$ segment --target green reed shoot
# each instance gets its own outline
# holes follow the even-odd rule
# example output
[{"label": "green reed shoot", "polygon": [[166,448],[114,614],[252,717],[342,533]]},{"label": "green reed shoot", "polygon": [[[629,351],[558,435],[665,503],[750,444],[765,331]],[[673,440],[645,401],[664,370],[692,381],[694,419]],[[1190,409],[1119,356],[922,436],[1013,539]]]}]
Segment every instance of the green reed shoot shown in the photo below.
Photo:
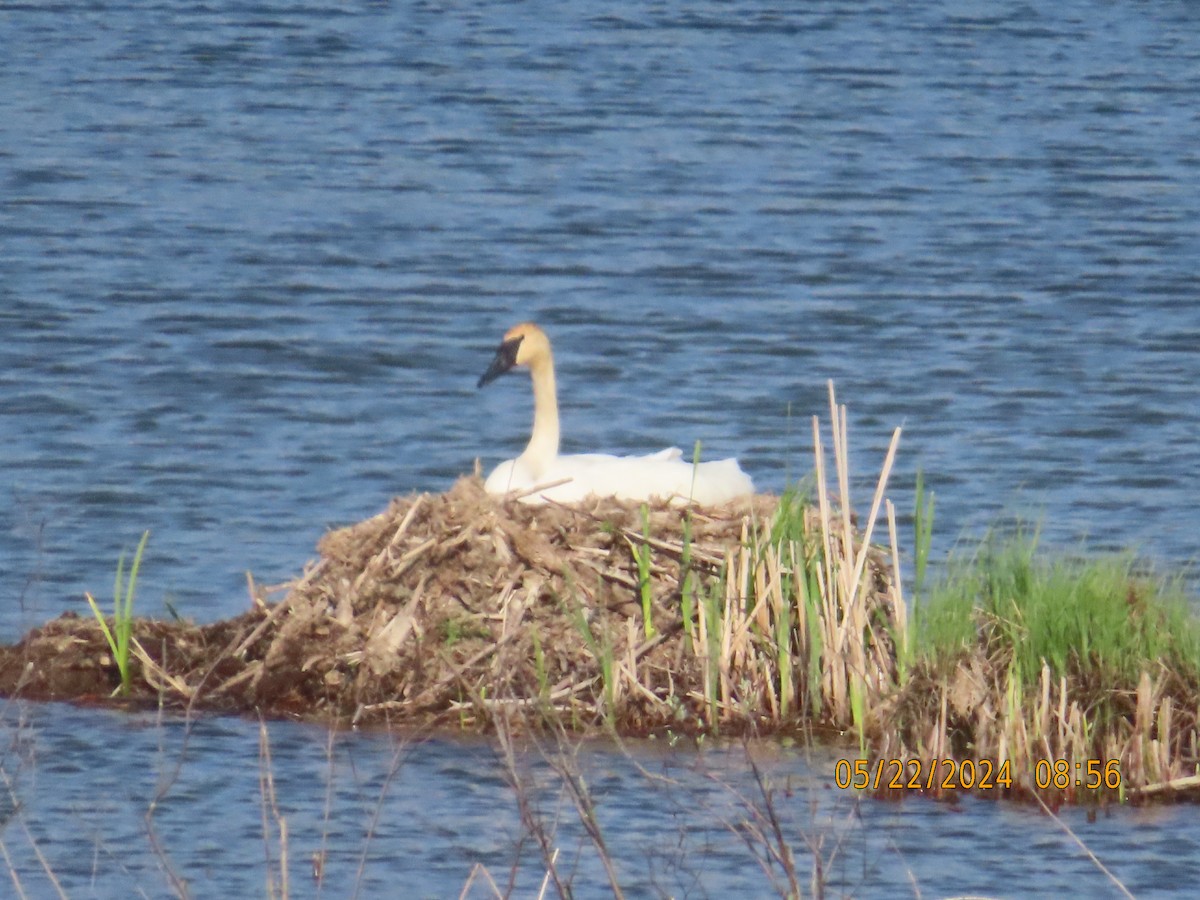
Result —
[{"label": "green reed shoot", "polygon": [[[912,601],[914,625],[922,614],[921,600],[926,581],[932,538],[936,494],[931,491],[927,491],[922,470],[918,470],[916,476],[914,508],[914,583]],[[893,633],[896,651],[897,682],[901,685],[906,684],[913,664],[915,653],[913,629],[903,628],[901,633]]]},{"label": "green reed shoot", "polygon": [[722,585],[724,574],[722,579],[711,587],[702,599],[700,615],[704,617],[706,633],[705,662],[707,673],[705,680],[705,698],[710,726],[714,734],[719,732],[720,705],[719,700],[719,689],[722,673],[721,632],[724,614],[722,599],[724,593]]},{"label": "green reed shoot", "polygon": [[575,624],[590,651],[600,667],[606,708],[605,716],[611,720],[615,713],[614,648],[611,640],[605,635],[598,641],[588,621],[587,614],[582,604],[574,603],[572,611]]},{"label": "green reed shoot", "polygon": [[549,699],[549,690],[544,653],[537,630],[533,628],[531,635],[533,646],[536,678],[538,685],[539,696],[543,699]]},{"label": "green reed shoot", "polygon": [[695,609],[697,576],[691,569],[692,537],[691,531],[692,525],[691,513],[689,509],[684,516],[682,529],[682,547],[680,565],[682,580],[680,589],[681,595],[681,611],[683,626],[683,638],[687,652],[691,654],[695,652],[692,632]]},{"label": "green reed shoot", "polygon": [[647,639],[652,638],[655,634],[652,618],[651,550],[649,542],[650,538],[649,506],[643,502],[641,508],[642,532],[647,541],[636,547],[634,553],[639,575],[639,585],[644,621],[644,634]]},{"label": "green reed shoot", "polygon": [[822,686],[823,659],[825,654],[824,617],[819,569],[822,563],[819,551],[808,539],[793,540],[792,547],[793,557],[799,555],[800,559],[796,561],[797,576],[794,587],[798,611],[803,608],[806,623],[807,653],[808,669],[807,673],[808,701],[811,714],[819,715],[824,708]]},{"label": "green reed shoot", "polygon": [[[814,715],[821,711],[822,629],[821,589],[817,573],[821,565],[819,552],[807,530],[805,519],[809,504],[806,485],[788,485],[781,497],[770,531],[778,553],[789,562],[783,566],[781,593],[789,601],[781,606],[776,621],[776,634],[774,640],[779,669],[781,710],[789,709],[793,694],[795,659],[807,660],[806,682],[808,689],[807,700]],[[787,557],[782,556],[787,547]]]},{"label": "green reed shoot", "polygon": [[[1025,692],[1019,668],[1014,660],[1009,666],[1005,681],[1005,708],[1008,722],[1021,722],[1023,706],[1025,699]],[[1040,732],[1040,719],[1036,716],[1031,716],[1030,720],[1033,726],[1033,735],[1034,740],[1040,740],[1043,736]]]},{"label": "green reed shoot", "polygon": [[863,758],[867,758],[867,744],[865,731],[866,719],[866,688],[861,677],[855,675],[850,678],[849,685],[850,708],[853,722],[859,742],[860,754]]},{"label": "green reed shoot", "polygon": [[131,674],[129,663],[133,626],[133,606],[137,579],[143,554],[150,533],[147,529],[143,535],[135,553],[128,577],[128,583],[124,584],[124,551],[119,558],[114,587],[113,624],[111,630],[97,603],[90,593],[85,593],[85,597],[98,621],[119,671],[121,683],[112,693],[128,695],[131,684]]},{"label": "green reed shoot", "polygon": [[779,688],[780,716],[785,720],[791,712],[794,678],[793,671],[792,638],[793,623],[790,603],[784,603],[775,621],[774,641],[776,652],[777,672]]}]

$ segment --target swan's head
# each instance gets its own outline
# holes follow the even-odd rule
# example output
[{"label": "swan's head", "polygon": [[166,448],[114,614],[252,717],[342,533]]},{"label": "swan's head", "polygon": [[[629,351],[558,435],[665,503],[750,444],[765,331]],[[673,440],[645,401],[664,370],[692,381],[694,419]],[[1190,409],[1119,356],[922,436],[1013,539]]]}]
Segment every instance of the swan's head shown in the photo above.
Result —
[{"label": "swan's head", "polygon": [[493,360],[488,368],[478,381],[477,387],[482,387],[517,366],[531,366],[550,358],[550,344],[545,334],[537,325],[527,322],[515,326],[506,332]]}]

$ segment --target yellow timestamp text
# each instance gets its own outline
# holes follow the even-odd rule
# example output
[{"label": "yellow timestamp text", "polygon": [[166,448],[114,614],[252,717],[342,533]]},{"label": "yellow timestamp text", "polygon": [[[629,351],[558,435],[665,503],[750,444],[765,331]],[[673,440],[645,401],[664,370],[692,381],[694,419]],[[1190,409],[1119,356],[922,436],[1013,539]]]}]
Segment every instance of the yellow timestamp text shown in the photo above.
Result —
[{"label": "yellow timestamp text", "polygon": [[993,790],[1001,788],[1011,789],[1013,782],[1009,759],[998,762],[988,759],[975,760],[935,759],[930,760],[914,759],[881,758],[872,761],[861,759],[852,760],[838,759],[834,767],[834,778],[836,786],[841,789],[904,790],[921,790],[928,791],[966,789]]},{"label": "yellow timestamp text", "polygon": [[1040,759],[1034,765],[1034,784],[1040,791],[1052,788],[1063,790],[1073,787],[1088,790],[1098,790],[1102,787],[1112,790],[1118,790],[1122,783],[1119,759],[1102,760],[1098,759],[1074,760],[1058,759],[1054,760]]}]

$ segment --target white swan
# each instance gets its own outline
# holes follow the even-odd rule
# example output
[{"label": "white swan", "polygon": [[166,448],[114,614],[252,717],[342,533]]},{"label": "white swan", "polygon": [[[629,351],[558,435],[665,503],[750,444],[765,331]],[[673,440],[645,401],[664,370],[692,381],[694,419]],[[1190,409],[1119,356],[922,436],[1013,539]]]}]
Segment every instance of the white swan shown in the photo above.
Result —
[{"label": "white swan", "polygon": [[530,370],[534,396],[534,419],[530,441],[520,457],[500,463],[489,476],[484,486],[489,493],[500,495],[516,491],[524,502],[541,503],[550,500],[571,504],[592,495],[643,501],[656,497],[682,503],[690,501],[706,506],[717,505],[754,492],[753,484],[734,458],[696,464],[684,460],[681,449],[669,448],[652,455],[625,457],[597,454],[559,455],[559,425],[554,368],[549,340],[541,329],[532,323],[522,323],[507,331],[492,363],[477,383],[480,388],[516,366],[527,366]]}]

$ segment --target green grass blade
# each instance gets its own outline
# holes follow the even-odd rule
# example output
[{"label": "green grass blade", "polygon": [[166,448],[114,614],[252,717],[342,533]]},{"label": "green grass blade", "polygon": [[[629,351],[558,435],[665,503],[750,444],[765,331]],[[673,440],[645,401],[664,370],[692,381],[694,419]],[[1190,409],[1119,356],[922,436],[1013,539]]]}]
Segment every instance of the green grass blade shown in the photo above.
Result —
[{"label": "green grass blade", "polygon": [[652,618],[652,593],[650,555],[650,534],[649,511],[648,505],[643,503],[641,507],[642,532],[647,541],[637,548],[635,553],[639,576],[639,586],[642,604],[644,624],[644,634],[647,639],[652,638],[655,634]]},{"label": "green grass blade", "polygon": [[90,593],[85,593],[85,598],[92,610],[96,619],[98,622],[115,659],[117,646],[115,637],[109,627],[104,616],[97,603]]}]

